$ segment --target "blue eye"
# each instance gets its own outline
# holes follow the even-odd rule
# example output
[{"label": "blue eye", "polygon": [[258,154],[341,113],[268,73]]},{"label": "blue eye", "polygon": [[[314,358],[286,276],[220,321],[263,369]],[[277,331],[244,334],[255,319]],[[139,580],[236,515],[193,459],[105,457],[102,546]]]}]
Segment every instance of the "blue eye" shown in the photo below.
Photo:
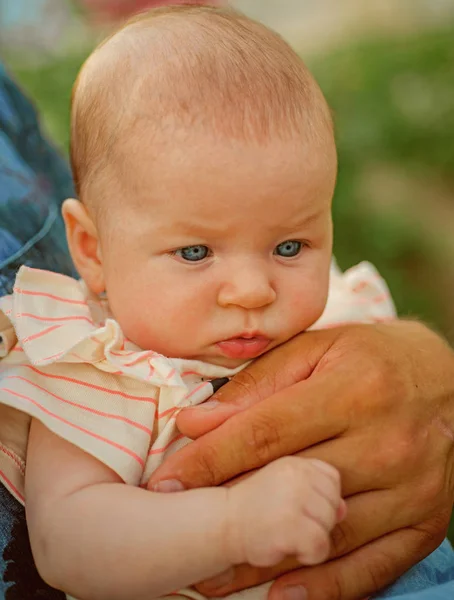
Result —
[{"label": "blue eye", "polygon": [[209,247],[202,245],[195,245],[181,248],[175,251],[175,255],[176,255],[182,258],[186,261],[192,262],[196,262],[200,261],[204,259],[208,256],[209,252]]},{"label": "blue eye", "polygon": [[302,244],[300,241],[292,240],[288,240],[278,245],[275,249],[274,254],[282,257],[289,258],[297,256],[300,252],[302,248]]}]

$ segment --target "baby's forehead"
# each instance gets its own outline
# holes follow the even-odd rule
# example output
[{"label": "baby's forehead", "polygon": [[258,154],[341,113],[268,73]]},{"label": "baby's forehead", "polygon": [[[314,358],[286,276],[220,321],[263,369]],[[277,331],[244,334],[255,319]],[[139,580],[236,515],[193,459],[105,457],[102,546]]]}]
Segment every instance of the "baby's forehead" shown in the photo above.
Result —
[{"label": "baby's forehead", "polygon": [[101,45],[86,62],[77,81],[73,94],[71,156],[76,183],[80,194],[107,166],[118,176],[128,177],[124,164],[142,160],[140,150],[147,147],[148,158],[160,157],[163,144],[201,130],[223,139],[244,140],[261,143],[301,136],[315,144],[332,143],[331,117],[322,93],[299,57],[277,34],[237,13],[223,10],[179,8],[169,12],[155,10],[150,17],[143,17],[122,29]]},{"label": "baby's forehead", "polygon": [[181,12],[159,12],[152,18],[143,17],[125,27],[101,44],[84,65],[75,89],[75,97],[87,95],[104,102],[107,116],[115,112],[118,118],[127,116],[130,112],[159,121],[161,127],[167,126],[172,119],[187,119],[187,124],[202,120],[234,129],[243,123],[243,132],[267,133],[278,120],[281,131],[288,126],[295,127],[311,113],[326,113],[324,99],[312,77],[300,59],[284,41],[272,31],[236,13],[206,9],[192,12],[181,7]]}]

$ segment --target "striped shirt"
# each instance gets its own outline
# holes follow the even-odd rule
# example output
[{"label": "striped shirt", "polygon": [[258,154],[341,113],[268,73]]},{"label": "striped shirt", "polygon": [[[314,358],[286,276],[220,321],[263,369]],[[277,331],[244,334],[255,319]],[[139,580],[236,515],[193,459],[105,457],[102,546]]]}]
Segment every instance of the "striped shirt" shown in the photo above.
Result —
[{"label": "striped shirt", "polygon": [[[176,428],[176,417],[182,408],[204,402],[221,385],[243,368],[229,369],[197,361],[167,358],[151,350],[143,350],[125,338],[120,326],[110,313],[107,301],[92,294],[83,282],[52,272],[22,267],[18,273],[12,295],[0,299],[0,479],[18,500],[24,504],[24,474],[28,432],[31,418],[37,418],[52,431],[95,457],[115,471],[125,483],[138,486],[146,484],[151,474],[166,457],[189,442]],[[395,311],[386,285],[372,266],[366,262],[342,274],[333,264],[327,308],[313,328],[329,327],[349,322],[376,322],[394,318]]]}]

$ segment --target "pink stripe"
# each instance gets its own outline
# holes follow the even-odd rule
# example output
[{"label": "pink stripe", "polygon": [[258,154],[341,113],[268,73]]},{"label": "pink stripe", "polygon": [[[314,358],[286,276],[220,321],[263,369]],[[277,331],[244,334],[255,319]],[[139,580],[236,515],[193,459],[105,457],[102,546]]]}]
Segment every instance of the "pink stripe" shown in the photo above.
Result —
[{"label": "pink stripe", "polygon": [[8,478],[3,471],[0,470],[0,478],[4,481],[5,485],[18,500],[23,504],[24,504],[25,500],[24,496],[23,496]]},{"label": "pink stripe", "polygon": [[166,451],[175,443],[180,440],[184,438],[183,434],[180,434],[170,442],[164,447],[150,450],[148,456],[150,456],[164,453]]},{"label": "pink stripe", "polygon": [[16,317],[25,317],[47,322],[70,321],[79,321],[81,320],[89,322],[92,326],[95,323],[89,317],[85,316],[78,316],[56,317],[44,317],[29,313],[19,313]]},{"label": "pink stripe", "polygon": [[178,407],[172,407],[162,412],[157,414],[158,419],[160,419],[172,414],[178,410]]},{"label": "pink stripe", "polygon": [[51,396],[57,400],[66,404],[96,415],[100,417],[104,417],[108,419],[117,420],[125,423],[141,430],[151,436],[152,434],[152,430],[133,420],[117,415],[98,410],[93,408],[70,401],[53,393],[41,386],[24,377],[16,375],[11,375],[3,378],[4,380],[13,379],[17,379],[25,382]]},{"label": "pink stripe", "polygon": [[133,366],[138,363],[142,361],[148,357],[151,357],[156,356],[156,353],[152,351],[150,351],[146,352],[140,353],[140,356],[139,356],[135,359],[127,363],[124,363],[123,367],[124,366],[128,367]]},{"label": "pink stripe", "polygon": [[45,297],[66,303],[84,306],[88,306],[86,301],[80,301],[62,297],[47,293],[25,290],[16,287],[12,290],[16,293],[26,295],[34,296]]},{"label": "pink stripe", "polygon": [[52,355],[43,359],[41,359],[42,362],[51,361],[49,360],[57,359],[64,355],[65,353],[65,351],[62,351],[62,352]]},{"label": "pink stripe", "polygon": [[170,379],[175,375],[176,371],[175,369],[172,369],[166,377],[165,379],[168,380]]},{"label": "pink stripe", "polygon": [[33,404],[41,411],[55,419],[64,423],[69,426],[105,443],[116,448],[132,457],[143,467],[144,463],[143,459],[138,455],[129,449],[115,442],[88,430],[69,421],[53,413],[41,405],[30,397],[21,394],[7,388],[3,388],[3,391],[9,393],[14,396],[21,398]]},{"label": "pink stripe", "polygon": [[155,369],[150,363],[149,368],[149,373],[147,377],[147,381],[149,381],[153,376],[155,372]]},{"label": "pink stripe", "polygon": [[202,374],[198,372],[194,371],[185,371],[180,375],[183,377],[193,375],[202,377]]},{"label": "pink stripe", "polygon": [[26,343],[39,338],[46,335],[51,332],[62,327],[62,325],[54,325],[46,329],[28,337],[23,339],[21,342]]},{"label": "pink stripe", "polygon": [[202,382],[200,385],[195,388],[189,393],[187,394],[185,398],[188,399],[198,392],[201,389],[205,386],[209,384],[209,382]]},{"label": "pink stripe", "polygon": [[387,301],[388,299],[388,295],[385,293],[382,294],[377,296],[373,299],[374,304],[375,303],[382,303]]},{"label": "pink stripe", "polygon": [[126,357],[132,355],[137,354],[137,351],[133,351],[121,352],[110,351],[110,355],[111,354],[114,356],[122,357]]},{"label": "pink stripe", "polygon": [[24,474],[25,470],[24,464],[23,463],[15,454],[5,447],[4,446],[0,446],[0,452],[9,457],[17,466],[22,474]]},{"label": "pink stripe", "polygon": [[353,288],[354,293],[358,293],[364,289],[370,286],[369,282],[363,281],[358,282]]},{"label": "pink stripe", "polygon": [[117,395],[126,399],[155,404],[157,408],[157,399],[130,395],[120,391],[113,390],[87,382],[72,378],[43,372],[31,365],[23,365],[38,374],[50,378],[68,382],[104,392],[109,395]]}]

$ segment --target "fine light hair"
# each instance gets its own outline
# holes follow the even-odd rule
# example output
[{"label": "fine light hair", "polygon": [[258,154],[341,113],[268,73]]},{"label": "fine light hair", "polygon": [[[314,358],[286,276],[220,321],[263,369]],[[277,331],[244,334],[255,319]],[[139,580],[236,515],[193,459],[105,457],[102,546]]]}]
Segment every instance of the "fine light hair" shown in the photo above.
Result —
[{"label": "fine light hair", "polygon": [[301,59],[280,36],[263,25],[230,8],[201,5],[180,5],[154,9],[133,19],[97,47],[84,64],[73,88],[71,118],[71,162],[78,197],[90,208],[99,203],[107,177],[121,179],[124,160],[123,143],[135,136],[146,136],[146,143],[152,145],[175,135],[176,131],[201,131],[264,144],[275,136],[285,140],[300,136],[316,143],[332,135],[331,115],[322,93]]}]

